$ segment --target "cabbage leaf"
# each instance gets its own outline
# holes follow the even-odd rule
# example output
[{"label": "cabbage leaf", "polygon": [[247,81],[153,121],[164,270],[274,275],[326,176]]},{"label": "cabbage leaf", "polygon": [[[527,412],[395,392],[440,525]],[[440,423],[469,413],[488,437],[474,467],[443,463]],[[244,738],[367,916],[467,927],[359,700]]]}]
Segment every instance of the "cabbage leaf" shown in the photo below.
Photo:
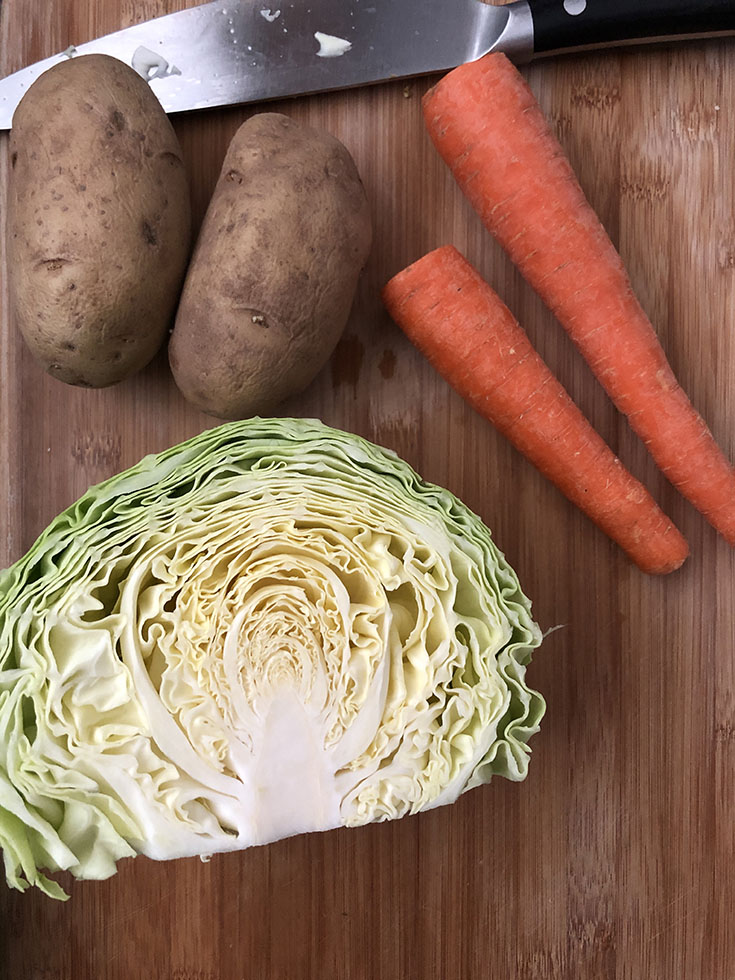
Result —
[{"label": "cabbage leaf", "polygon": [[424,481],[400,458],[358,437],[311,420],[256,419],[219,426],[95,486],[50,524],[29,552],[0,576],[0,838],[8,884],[21,889],[32,883],[56,898],[64,891],[42,871],[68,870],[77,878],[102,879],[114,874],[117,860],[139,854],[162,860],[239,849],[294,834],[392,819],[448,803],[497,774],[519,781],[527,775],[529,737],[538,730],[544,700],[525,683],[526,666],[541,637],[518,581],[481,520],[449,492]]}]

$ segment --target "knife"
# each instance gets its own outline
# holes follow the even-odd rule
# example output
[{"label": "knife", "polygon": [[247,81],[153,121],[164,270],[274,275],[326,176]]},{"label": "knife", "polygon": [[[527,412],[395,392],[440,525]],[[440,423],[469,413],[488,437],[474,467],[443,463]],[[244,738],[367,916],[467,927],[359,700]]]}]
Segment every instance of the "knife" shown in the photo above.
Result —
[{"label": "knife", "polygon": [[14,109],[35,78],[65,58],[91,53],[105,53],[128,63],[146,79],[168,113],[296,96],[442,72],[493,51],[502,51],[519,65],[539,55],[622,44],[711,36],[735,33],[735,0],[569,0],[518,0],[505,6],[493,6],[478,0],[218,0],[176,12],[68,49],[0,80],[0,130],[10,128]]}]

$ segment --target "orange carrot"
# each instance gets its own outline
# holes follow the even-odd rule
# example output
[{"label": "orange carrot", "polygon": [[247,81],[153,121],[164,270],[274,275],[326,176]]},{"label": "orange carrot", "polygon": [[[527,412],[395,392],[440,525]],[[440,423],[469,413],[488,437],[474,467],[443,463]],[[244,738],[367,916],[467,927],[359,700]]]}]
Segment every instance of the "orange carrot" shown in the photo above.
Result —
[{"label": "orange carrot", "polygon": [[547,478],[627,552],[631,559],[645,572],[661,575],[679,568],[688,555],[688,544],[641,484],[628,471],[599,436],[534,349],[527,336],[501,299],[454,247],[447,246],[429,253],[390,280],[383,290],[383,300],[392,317],[436,369],[478,412],[491,421]]},{"label": "orange carrot", "polygon": [[567,331],[620,411],[624,413],[666,477],[730,543],[735,545],[735,472],[677,381],[650,322],[634,295],[623,263],[586,198],[569,163],[525,80],[503,54],[492,54],[448,73],[424,98],[423,108],[428,131],[459,185],[488,228]]}]

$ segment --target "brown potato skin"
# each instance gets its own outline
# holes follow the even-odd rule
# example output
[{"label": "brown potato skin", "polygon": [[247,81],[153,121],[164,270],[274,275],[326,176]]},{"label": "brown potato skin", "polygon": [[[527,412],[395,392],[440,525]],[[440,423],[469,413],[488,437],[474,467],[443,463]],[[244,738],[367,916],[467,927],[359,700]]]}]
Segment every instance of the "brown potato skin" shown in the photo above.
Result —
[{"label": "brown potato skin", "polygon": [[10,296],[15,318],[30,350],[52,376],[69,384],[98,388],[115,384],[145,366],[162,345],[171,326],[190,250],[191,226],[189,186],[178,140],[164,111],[146,81],[121,61],[102,55],[86,55],[64,61],[39,77],[16,108],[10,140],[10,172],[7,240]]},{"label": "brown potato skin", "polygon": [[308,128],[279,113],[261,113],[244,122],[232,139],[189,267],[169,348],[169,360],[177,384],[187,400],[206,413],[228,420],[266,414],[287,397],[304,389],[326,363],[347,323],[359,275],[369,253],[372,234],[368,202],[356,167],[346,148],[331,135]]}]

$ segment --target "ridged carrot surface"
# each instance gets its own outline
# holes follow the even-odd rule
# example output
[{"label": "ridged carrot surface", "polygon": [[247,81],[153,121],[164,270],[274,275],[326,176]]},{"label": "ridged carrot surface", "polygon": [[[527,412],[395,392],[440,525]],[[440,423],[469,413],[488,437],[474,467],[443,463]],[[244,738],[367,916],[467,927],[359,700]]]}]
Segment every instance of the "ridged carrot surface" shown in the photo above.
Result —
[{"label": "ridged carrot surface", "polygon": [[494,424],[543,474],[615,541],[644,572],[663,575],[680,567],[688,555],[688,544],[641,484],[627,470],[593,428],[529,342],[528,337],[500,298],[456,249],[447,245],[428,254],[395,276],[383,289],[383,299],[391,316],[435,368],[478,412]]},{"label": "ridged carrot surface", "polygon": [[735,472],[675,377],[653,327],[634,294],[621,259],[584,194],[571,167],[527,83],[503,54],[492,54],[451,71],[424,97],[424,114],[429,133],[465,195],[524,276],[563,325],[620,411],[624,413],[665,476],[731,544],[735,544]]}]

